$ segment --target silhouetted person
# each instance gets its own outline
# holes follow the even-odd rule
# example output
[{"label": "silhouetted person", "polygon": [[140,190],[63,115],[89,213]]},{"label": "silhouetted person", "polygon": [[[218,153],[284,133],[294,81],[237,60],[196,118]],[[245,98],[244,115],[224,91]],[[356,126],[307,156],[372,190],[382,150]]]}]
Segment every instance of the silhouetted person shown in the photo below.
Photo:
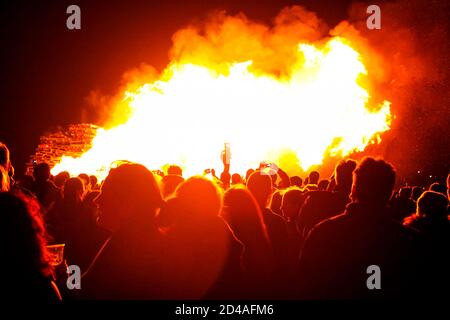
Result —
[{"label": "silhouetted person", "polygon": [[[224,167],[222,172],[220,175],[220,179],[222,186],[224,190],[228,189],[230,186],[231,179],[230,168],[230,157],[227,150],[225,149],[224,149],[221,154],[221,159]],[[212,175],[215,176],[215,174]]]},{"label": "silhouetted person", "polygon": [[393,217],[396,221],[403,222],[403,219],[408,216],[415,212],[416,206],[415,202],[411,198],[412,188],[408,187],[402,187],[399,192],[398,196],[393,198],[390,202],[391,210],[392,208]]},{"label": "silhouetted person", "polygon": [[184,180],[184,179],[181,175],[175,174],[168,174],[163,177],[161,181],[162,193],[163,197],[166,198],[170,197],[174,193],[176,189]]},{"label": "silhouetted person", "polygon": [[220,174],[220,181],[222,182],[222,186],[225,190],[229,188],[230,186],[231,179],[231,175],[229,171],[225,170]]},{"label": "silhouetted person", "polygon": [[291,187],[284,192],[282,198],[282,206],[281,204],[282,213],[285,219],[292,222],[296,221],[298,217],[299,211],[304,201],[304,197],[303,193],[299,188],[295,187]]},{"label": "silhouetted person", "polygon": [[35,194],[39,201],[45,209],[49,209],[54,202],[60,196],[60,191],[50,179],[50,166],[46,163],[40,163],[35,166],[33,174],[35,180],[31,191]]},{"label": "silhouetted person", "polygon": [[69,172],[65,171],[58,173],[54,178],[54,182],[55,186],[61,189],[63,188],[64,184],[70,177],[70,176]]},{"label": "silhouetted person", "polygon": [[171,165],[168,169],[168,174],[171,175],[177,175],[181,177],[183,176],[181,167],[175,165]]},{"label": "silhouetted person", "polygon": [[319,181],[319,176],[320,178],[319,172],[315,171],[311,171],[308,177],[308,184],[313,184],[317,185]]},{"label": "silhouetted person", "polygon": [[14,173],[14,168],[10,160],[10,152],[8,148],[4,143],[0,142],[0,165],[5,171],[7,173],[8,185],[12,187],[14,183],[13,179]]},{"label": "silhouetted person", "polygon": [[417,201],[417,212],[404,219],[404,224],[412,227],[431,237],[438,236],[442,233],[447,233],[450,226],[450,222],[448,218],[447,211],[448,199],[440,193],[432,191],[425,191]]},{"label": "silhouetted person", "polygon": [[282,213],[286,221],[291,245],[293,249],[297,256],[299,254],[301,242],[301,238],[297,228],[299,212],[304,202],[305,198],[302,191],[296,187],[292,187],[285,191],[282,198],[282,206],[281,204]]},{"label": "silhouetted person", "polygon": [[[301,278],[300,286],[305,298],[320,299],[390,298],[404,298],[409,295],[413,296],[415,286],[421,285],[411,279],[417,279],[417,266],[413,252],[417,243],[417,233],[392,220],[388,212],[387,204],[392,194],[395,181],[395,172],[392,166],[381,160],[376,160],[372,158],[365,158],[355,170],[351,196],[352,202],[346,208],[345,213],[326,220],[314,227],[308,236],[301,253],[299,274]],[[381,290],[369,290],[367,283],[370,275],[366,272],[370,265],[377,265],[381,270]],[[370,280],[372,284],[377,282]]]},{"label": "silhouetted person", "polygon": [[326,191],[328,186],[329,182],[327,179],[323,179],[319,181],[318,185],[318,189],[321,191]]},{"label": "silhouetted person", "polygon": [[424,191],[424,189],[422,187],[418,186],[414,186],[412,189],[411,196],[411,200],[415,201],[416,202],[420,196],[421,196]]},{"label": "silhouetted person", "polygon": [[289,188],[291,184],[290,181],[290,179],[286,172],[284,172],[281,168],[277,167],[275,167],[276,171],[276,173],[280,179],[280,181],[278,184],[278,188],[282,189]]},{"label": "silhouetted person", "polygon": [[83,201],[84,204],[88,209],[90,211],[94,221],[98,221],[98,207],[96,203],[97,198],[100,194],[100,190],[94,190],[85,194]]},{"label": "silhouetted person", "polygon": [[353,160],[349,159],[350,160],[342,160],[336,165],[334,174],[336,182],[336,185],[333,191],[310,191],[305,194],[305,200],[298,217],[298,228],[301,238],[304,239],[312,228],[321,221],[342,213],[345,209],[346,205],[350,202],[350,195],[352,183],[352,175],[357,163]]},{"label": "silhouetted person", "polygon": [[445,195],[447,191],[446,185],[436,182],[432,184],[431,184],[429,188],[430,191],[433,191],[444,194]]},{"label": "silhouetted person", "polygon": [[2,260],[0,271],[3,276],[2,283],[3,299],[8,301],[25,302],[34,302],[38,301],[55,302],[61,300],[61,297],[55,283],[53,282],[52,269],[49,263],[45,237],[45,231],[43,223],[40,217],[39,206],[37,203],[21,194],[6,193],[0,193],[0,206],[2,230],[0,234],[0,240],[2,256]]},{"label": "silhouetted person", "polygon": [[85,192],[89,192],[91,190],[91,186],[90,181],[91,181],[89,175],[84,173],[82,173],[78,175],[78,178],[80,178],[84,185]]},{"label": "silhouetted person", "polygon": [[89,178],[90,182],[91,190],[93,190],[97,191],[99,189],[98,182],[98,178],[94,175],[90,175]]},{"label": "silhouetted person", "polygon": [[236,173],[234,173],[231,177],[231,185],[242,184],[244,183],[243,179],[240,174]]},{"label": "silhouetted person", "polygon": [[282,216],[281,204],[282,202],[282,196],[280,191],[276,191],[272,194],[269,207],[271,211],[281,216]]},{"label": "silhouetted person", "polygon": [[84,201],[84,185],[80,178],[70,178],[65,182],[62,200],[58,200],[48,213],[46,220],[49,232],[53,239],[54,243],[65,243],[65,255],[69,265],[76,264],[83,270],[87,269],[101,246],[107,238],[107,234],[97,226],[95,209],[86,205]]},{"label": "silhouetted person", "polygon": [[300,188],[301,186],[302,188],[303,182],[303,181],[301,177],[297,176],[293,176],[290,178],[290,182],[291,186],[296,186]]},{"label": "silhouetted person", "polygon": [[448,200],[446,196],[440,193],[432,191],[426,191],[420,197],[417,202],[417,209],[416,213],[404,219],[404,224],[420,231],[425,239],[425,250],[426,254],[422,261],[425,278],[426,288],[427,295],[438,297],[450,284],[450,278],[448,270],[450,270],[450,263],[448,257],[448,250],[450,246],[450,223],[447,210]]},{"label": "silhouetted person", "polygon": [[142,165],[131,163],[123,163],[116,168],[111,169],[101,188],[101,193],[97,200],[100,211],[99,221],[100,225],[111,231],[111,235],[98,254],[82,280],[84,287],[81,293],[92,299],[150,299],[167,298],[167,293],[165,292],[167,275],[163,260],[167,250],[155,220],[156,211],[161,205],[163,201],[156,181],[152,173]]},{"label": "silhouetted person", "polygon": [[224,196],[224,203],[222,215],[228,223],[236,236],[244,245],[245,249],[243,258],[245,270],[243,283],[239,290],[240,298],[255,299],[277,297],[273,287],[277,284],[274,281],[273,254],[261,211],[256,201],[249,191],[243,186],[237,186],[229,189]]},{"label": "silhouetted person", "polygon": [[336,183],[335,172],[330,179],[326,190],[329,191],[334,191],[336,187]]},{"label": "silhouetted person", "polygon": [[412,188],[407,186],[406,187],[402,187],[399,191],[399,195],[403,197],[408,198],[408,199],[411,198],[412,190]]},{"label": "silhouetted person", "polygon": [[289,279],[290,275],[287,269],[295,263],[293,261],[295,254],[289,244],[289,238],[286,224],[283,217],[273,212],[267,207],[269,199],[272,193],[272,180],[270,176],[260,171],[256,171],[248,178],[247,186],[249,190],[255,198],[262,212],[265,225],[266,225],[270,241],[271,241],[274,252],[275,259],[277,264],[275,266],[280,277],[285,277],[279,281],[283,281]]},{"label": "silhouetted person", "polygon": [[3,166],[4,169],[8,170],[10,163],[10,154],[9,150],[5,144],[1,142],[0,143],[0,166]]},{"label": "silhouetted person", "polygon": [[234,236],[229,227],[219,215],[222,204],[222,196],[220,188],[209,180],[201,177],[191,177],[180,185],[176,190],[174,199],[170,201],[171,223],[167,235],[171,248],[164,253],[169,262],[167,267],[172,279],[172,299],[195,299],[206,298],[210,299],[225,298],[229,299],[236,296],[237,285],[240,283],[242,246]]},{"label": "silhouetted person", "polygon": [[246,172],[245,181],[246,183],[253,172],[256,170],[252,169],[248,169]]}]

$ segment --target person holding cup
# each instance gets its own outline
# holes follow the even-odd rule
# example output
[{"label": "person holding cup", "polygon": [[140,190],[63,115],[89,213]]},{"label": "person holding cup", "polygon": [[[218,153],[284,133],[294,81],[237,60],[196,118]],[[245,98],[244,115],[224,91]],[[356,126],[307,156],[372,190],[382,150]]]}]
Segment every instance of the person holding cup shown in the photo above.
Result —
[{"label": "person holding cup", "polygon": [[0,234],[0,243],[3,261],[0,265],[1,272],[4,276],[2,282],[2,288],[7,300],[14,301],[35,301],[56,302],[61,300],[61,295],[53,279],[53,268],[50,262],[50,256],[46,248],[45,229],[39,210],[39,206],[36,201],[18,192],[1,192],[0,197],[0,206],[2,230]]}]

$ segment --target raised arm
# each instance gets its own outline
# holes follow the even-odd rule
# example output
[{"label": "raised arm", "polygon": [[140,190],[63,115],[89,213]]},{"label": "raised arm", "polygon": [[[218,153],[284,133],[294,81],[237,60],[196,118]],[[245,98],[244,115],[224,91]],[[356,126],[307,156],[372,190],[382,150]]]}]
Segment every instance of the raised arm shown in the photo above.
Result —
[{"label": "raised arm", "polygon": [[231,157],[229,145],[228,143],[225,143],[225,147],[221,154],[221,157],[224,168],[223,171],[220,176],[220,180],[221,180],[224,187],[224,188],[228,188],[230,184],[231,175],[230,174],[230,161]]},{"label": "raised arm", "polygon": [[282,188],[288,188],[290,185],[290,179],[286,172],[285,172],[280,168],[279,167],[277,173],[281,180],[279,184],[279,187]]}]

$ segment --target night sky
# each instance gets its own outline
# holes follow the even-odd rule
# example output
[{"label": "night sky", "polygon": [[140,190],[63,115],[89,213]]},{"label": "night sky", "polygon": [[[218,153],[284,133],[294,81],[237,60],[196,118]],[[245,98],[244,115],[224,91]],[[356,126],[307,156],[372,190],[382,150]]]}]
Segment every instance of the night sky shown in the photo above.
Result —
[{"label": "night sky", "polygon": [[[57,126],[82,121],[82,112],[86,106],[86,98],[93,89],[106,94],[114,94],[118,88],[122,74],[126,71],[143,63],[155,66],[159,71],[167,65],[172,33],[196,19],[201,19],[213,9],[223,9],[232,14],[242,11],[251,19],[269,23],[285,5],[299,4],[314,12],[330,26],[334,26],[340,21],[346,19],[351,1],[314,0],[300,1],[272,1],[266,0],[244,1],[222,1],[214,0],[192,1],[42,1],[1,1],[1,47],[0,60],[2,81],[1,90],[1,115],[0,140],[9,145],[12,152],[12,158],[19,175],[28,157],[33,152],[39,140],[39,136]],[[418,169],[434,175],[446,175],[449,169],[449,131],[445,124],[449,124],[449,105],[424,105],[427,110],[434,108],[441,110],[440,118],[445,117],[432,133],[429,126],[424,126],[413,117],[409,116],[406,124],[415,129],[415,135],[411,138],[419,142],[411,144],[411,152],[426,153],[426,159],[412,164]],[[70,31],[66,28],[66,7],[76,3],[81,9],[82,30]],[[447,97],[442,101],[448,101],[448,83],[441,83],[434,89],[434,94]],[[422,28],[418,20],[418,25],[413,27]],[[380,4],[387,1],[375,1]]]}]

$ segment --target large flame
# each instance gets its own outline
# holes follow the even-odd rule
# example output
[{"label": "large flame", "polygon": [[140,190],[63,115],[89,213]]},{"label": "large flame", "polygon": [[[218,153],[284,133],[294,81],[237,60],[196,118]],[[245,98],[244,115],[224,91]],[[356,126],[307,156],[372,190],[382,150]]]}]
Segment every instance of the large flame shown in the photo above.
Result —
[{"label": "large flame", "polygon": [[79,158],[64,157],[52,170],[53,174],[66,170],[73,174],[86,173],[104,177],[113,161],[124,159],[141,163],[151,169],[157,169],[168,163],[180,164],[188,174],[202,173],[205,168],[221,168],[220,155],[225,143],[230,143],[232,153],[231,160],[233,171],[242,173],[249,168],[257,166],[260,161],[276,161],[280,154],[287,151],[295,153],[303,170],[323,162],[326,156],[344,156],[356,151],[362,151],[370,142],[379,142],[381,133],[390,129],[390,103],[386,100],[377,106],[369,105],[370,95],[364,85],[364,81],[368,76],[362,58],[346,38],[335,37],[320,45],[301,43],[297,45],[296,60],[291,66],[287,76],[276,75],[253,68],[253,61],[238,62],[226,61],[218,66],[207,62],[203,63],[197,59],[190,61],[172,61],[156,81],[143,84],[136,90],[124,92],[123,100],[130,108],[127,119],[121,124],[110,129],[100,129],[93,142],[93,147]]}]

